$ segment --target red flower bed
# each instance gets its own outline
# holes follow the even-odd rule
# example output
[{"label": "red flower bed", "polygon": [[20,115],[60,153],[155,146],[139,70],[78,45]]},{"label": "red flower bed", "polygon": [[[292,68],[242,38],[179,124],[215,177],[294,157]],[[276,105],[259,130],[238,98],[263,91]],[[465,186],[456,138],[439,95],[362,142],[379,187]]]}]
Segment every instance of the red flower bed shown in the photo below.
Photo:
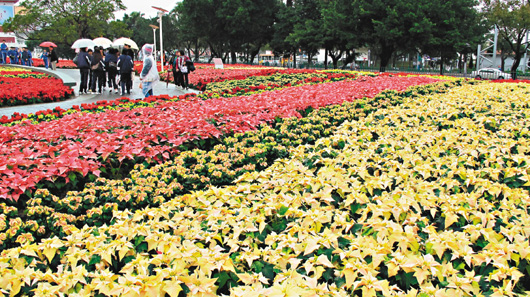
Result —
[{"label": "red flower bed", "polygon": [[[58,67],[56,68],[64,68],[73,69],[78,68],[72,60],[69,60],[59,59],[56,66]],[[44,67],[44,63],[42,59],[38,58],[33,58],[33,66],[36,67]]]},{"label": "red flower bed", "polygon": [[196,99],[166,102],[154,107],[137,108],[123,111],[108,111],[100,113],[79,113],[68,115],[58,120],[36,124],[25,123],[9,127],[0,127],[0,197],[17,200],[24,191],[33,189],[42,180],[54,180],[61,176],[68,182],[69,173],[77,172],[83,175],[90,173],[99,174],[99,170],[110,162],[120,162],[138,157],[159,161],[170,158],[171,154],[176,153],[178,146],[190,140],[218,137],[227,132],[242,132],[254,129],[262,123],[274,120],[277,117],[301,116],[298,111],[311,107],[316,108],[364,97],[372,97],[386,89],[403,90],[411,86],[432,83],[439,80],[425,77],[398,77],[381,76],[366,78],[354,81],[345,81],[289,88],[247,96],[206,100]]},{"label": "red flower bed", "polygon": [[45,77],[41,78],[27,77],[22,78],[18,77],[0,77],[0,106],[8,106],[29,104],[36,103],[61,101],[73,94],[73,90],[70,88],[64,85],[60,79]]}]

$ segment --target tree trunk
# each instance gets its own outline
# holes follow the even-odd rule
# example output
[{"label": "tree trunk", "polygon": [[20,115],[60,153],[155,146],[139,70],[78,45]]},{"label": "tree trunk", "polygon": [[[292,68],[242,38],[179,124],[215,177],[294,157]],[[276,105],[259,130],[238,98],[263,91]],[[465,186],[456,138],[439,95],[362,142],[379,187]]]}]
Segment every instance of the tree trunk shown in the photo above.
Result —
[{"label": "tree trunk", "polygon": [[231,59],[232,64],[236,64],[237,62],[237,57],[236,52],[232,50],[230,53]]},{"label": "tree trunk", "polygon": [[380,57],[381,61],[380,68],[380,72],[385,72],[391,58],[394,51],[394,48],[390,46],[383,46],[381,52]]},{"label": "tree trunk", "polygon": [[511,69],[511,76],[513,80],[517,79],[517,70],[519,66],[522,59],[522,55],[521,51],[515,51],[514,62]]},{"label": "tree trunk", "polygon": [[444,59],[443,55],[441,55],[440,64],[440,75],[443,75],[444,71],[443,73]]},{"label": "tree trunk", "polygon": [[[324,65],[324,69],[328,69],[328,50],[326,47],[325,52],[325,58]],[[334,64],[334,65],[336,69],[335,61]]]}]

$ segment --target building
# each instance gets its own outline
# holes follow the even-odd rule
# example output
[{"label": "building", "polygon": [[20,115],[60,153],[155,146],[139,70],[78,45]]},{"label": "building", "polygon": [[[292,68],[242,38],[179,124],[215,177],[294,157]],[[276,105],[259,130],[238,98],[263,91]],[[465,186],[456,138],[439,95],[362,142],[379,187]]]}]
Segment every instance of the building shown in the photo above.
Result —
[{"label": "building", "polygon": [[19,47],[24,46],[23,42],[19,41],[13,32],[5,32],[2,27],[2,24],[8,19],[13,17],[17,12],[18,7],[15,7],[15,4],[20,0],[0,0],[0,43],[4,40],[8,46],[12,46]]}]

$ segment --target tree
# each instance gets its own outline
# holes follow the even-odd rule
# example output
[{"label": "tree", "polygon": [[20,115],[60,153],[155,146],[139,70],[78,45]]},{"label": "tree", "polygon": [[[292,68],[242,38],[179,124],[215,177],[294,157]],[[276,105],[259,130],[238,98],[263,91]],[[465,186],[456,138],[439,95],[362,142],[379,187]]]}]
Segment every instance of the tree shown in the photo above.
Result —
[{"label": "tree", "polygon": [[324,46],[323,35],[323,20],[321,10],[321,0],[295,0],[294,3],[295,17],[296,15],[293,31],[288,37],[287,40],[292,43],[297,45],[308,54],[308,65],[311,65],[312,57]]},{"label": "tree", "polygon": [[[139,12],[132,12],[129,14],[124,14],[123,18],[119,22],[129,29],[132,32],[134,32],[134,40],[140,48],[144,43],[153,43],[153,35],[152,28],[148,25],[153,24],[158,25],[158,18],[149,19],[145,18],[143,13]],[[120,36],[111,36],[114,37],[122,37]],[[158,31],[157,34],[158,37]]]},{"label": "tree", "polygon": [[20,37],[26,37],[31,36],[32,39],[51,40],[57,43],[65,45],[73,43],[76,39],[83,38],[93,38],[104,35],[105,31],[108,26],[108,21],[114,17],[114,12],[125,8],[121,0],[27,0],[21,3],[24,13],[15,15],[15,17],[5,22],[3,26],[5,30],[14,32]]},{"label": "tree", "polygon": [[525,53],[529,47],[529,43],[524,43],[525,39],[530,29],[530,3],[526,0],[482,0],[484,14],[490,23],[499,29],[499,36],[508,43],[513,54],[514,62],[511,69],[512,78],[516,79],[517,70]]},{"label": "tree", "polygon": [[424,41],[420,48],[427,54],[440,57],[440,74],[443,74],[444,63],[456,58],[458,52],[466,56],[473,51],[469,44],[477,44],[482,42],[486,31],[486,27],[480,17],[478,11],[474,8],[477,3],[476,0],[452,0],[448,1],[442,0],[430,1],[429,5],[425,15],[433,25],[424,31]]},{"label": "tree", "polygon": [[245,0],[224,0],[217,11],[217,17],[222,20],[225,25],[226,35],[229,44],[232,63],[236,62],[236,53],[246,51],[251,60],[257,55],[261,47],[270,41],[273,33],[272,29],[278,8],[278,4],[277,0],[263,0],[259,1]]},{"label": "tree", "polygon": [[410,52],[421,50],[441,55],[443,60],[455,56],[458,50],[464,48],[465,43],[469,43],[475,29],[480,23],[477,19],[474,8],[475,0],[377,0],[371,1],[353,0],[354,12],[352,16],[359,19],[359,32],[363,42],[369,45],[379,57],[382,71],[387,67],[395,51]]},{"label": "tree", "polygon": [[[287,58],[291,56],[296,57],[296,49],[298,48],[295,43],[288,40],[288,36],[293,32],[294,28],[295,13],[291,0],[286,4],[280,3],[276,21],[273,26],[273,35],[271,40],[270,45],[275,55]],[[296,67],[296,58],[294,61],[294,67]]]},{"label": "tree", "polygon": [[360,25],[357,19],[352,17],[353,13],[353,7],[351,4],[352,0],[333,0],[322,4],[323,28],[323,40],[326,51],[326,59],[328,55],[332,58],[334,68],[338,68],[338,62],[340,58],[345,57],[343,68],[344,69],[348,63],[354,62],[356,54],[354,49],[361,45],[360,40],[357,34]]}]

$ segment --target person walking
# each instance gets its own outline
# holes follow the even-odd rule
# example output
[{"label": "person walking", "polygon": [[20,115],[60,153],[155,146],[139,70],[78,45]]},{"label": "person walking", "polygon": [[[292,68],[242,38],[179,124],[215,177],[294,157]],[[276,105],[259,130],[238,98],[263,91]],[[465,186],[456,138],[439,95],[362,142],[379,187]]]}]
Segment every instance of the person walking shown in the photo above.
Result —
[{"label": "person walking", "polygon": [[0,59],[2,64],[7,64],[7,57],[8,47],[5,39],[3,39],[1,44],[0,45]]},{"label": "person walking", "polygon": [[48,69],[48,58],[49,54],[47,50],[48,49],[43,49],[43,51],[41,55],[41,58],[43,61],[45,68]]},{"label": "person walking", "polygon": [[131,84],[130,82],[132,77],[131,75],[133,68],[133,62],[130,56],[126,54],[123,53],[126,51],[122,51],[122,53],[119,57],[118,62],[118,67],[120,75],[121,95],[125,97],[125,89],[130,96]]},{"label": "person walking", "polygon": [[52,70],[56,70],[56,66],[58,61],[58,57],[57,53],[53,47],[49,47],[50,51],[49,56],[50,62],[50,66]]},{"label": "person walking", "polygon": [[105,56],[105,63],[107,71],[108,76],[108,80],[109,92],[110,94],[114,88],[115,94],[118,94],[119,90],[116,82],[117,71],[118,72],[117,66],[118,60],[117,53],[117,49],[112,48],[111,47]]},{"label": "person walking", "polygon": [[103,51],[101,47],[95,47],[91,65],[92,75],[92,83],[91,87],[92,93],[96,93],[97,88],[97,94],[101,94],[103,88],[105,84],[105,71],[104,62]]},{"label": "person walking", "polygon": [[79,95],[88,94],[88,79],[92,62],[91,59],[88,54],[86,48],[81,48],[79,53],[77,57],[77,66],[80,71],[81,80],[80,84]]},{"label": "person walking", "polygon": [[190,61],[189,57],[185,56],[184,50],[180,50],[178,53],[176,64],[177,67],[179,72],[178,73],[182,88],[184,89],[188,89],[189,80],[188,79],[188,73],[189,73],[187,65],[188,61]]},{"label": "person walking", "polygon": [[149,44],[145,44],[142,49],[143,57],[144,57],[143,62],[143,68],[140,74],[140,87],[144,96],[146,97],[153,96],[153,87],[159,80],[159,76],[157,67],[156,63],[152,54],[153,52],[153,45]]}]

